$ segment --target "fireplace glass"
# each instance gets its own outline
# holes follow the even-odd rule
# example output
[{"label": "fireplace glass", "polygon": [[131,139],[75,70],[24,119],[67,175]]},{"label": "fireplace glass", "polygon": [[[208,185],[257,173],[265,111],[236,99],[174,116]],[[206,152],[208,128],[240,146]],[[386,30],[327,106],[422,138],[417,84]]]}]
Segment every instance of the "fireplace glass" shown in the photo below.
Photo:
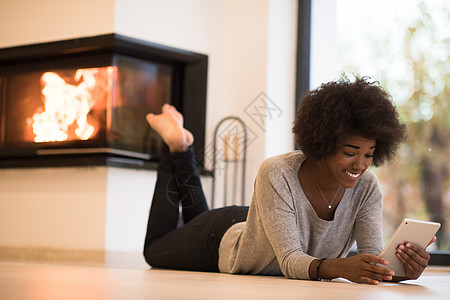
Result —
[{"label": "fireplace glass", "polygon": [[7,84],[3,93],[7,100],[5,110],[5,124],[4,143],[11,149],[27,149],[26,144],[32,143],[36,145],[40,154],[76,153],[105,151],[106,152],[125,153],[132,156],[147,158],[161,148],[161,140],[146,126],[145,115],[150,112],[159,113],[162,105],[169,102],[171,98],[171,86],[172,70],[171,66],[117,56],[111,66],[96,67],[52,69],[15,74],[3,79]]}]

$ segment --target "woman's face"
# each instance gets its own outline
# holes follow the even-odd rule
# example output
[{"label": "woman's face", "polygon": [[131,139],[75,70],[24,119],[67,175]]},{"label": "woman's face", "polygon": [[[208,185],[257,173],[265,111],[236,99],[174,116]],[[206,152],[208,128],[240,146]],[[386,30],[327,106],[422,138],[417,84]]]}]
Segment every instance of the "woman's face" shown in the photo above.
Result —
[{"label": "woman's face", "polygon": [[346,188],[350,188],[354,186],[360,177],[368,168],[372,164],[376,143],[376,139],[369,139],[356,135],[350,135],[344,139],[344,145],[338,150],[336,154],[329,156],[325,159],[326,163],[331,174],[338,182]]}]

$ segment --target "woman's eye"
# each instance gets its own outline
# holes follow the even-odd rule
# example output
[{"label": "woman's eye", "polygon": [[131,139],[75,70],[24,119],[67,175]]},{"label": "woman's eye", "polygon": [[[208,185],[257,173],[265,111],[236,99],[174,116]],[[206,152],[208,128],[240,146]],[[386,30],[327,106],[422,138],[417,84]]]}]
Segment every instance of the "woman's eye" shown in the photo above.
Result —
[{"label": "woman's eye", "polygon": [[372,154],[367,154],[366,157],[368,158],[372,158],[375,156]]},{"label": "woman's eye", "polygon": [[352,153],[344,152],[344,155],[351,157],[355,155],[356,154]]}]

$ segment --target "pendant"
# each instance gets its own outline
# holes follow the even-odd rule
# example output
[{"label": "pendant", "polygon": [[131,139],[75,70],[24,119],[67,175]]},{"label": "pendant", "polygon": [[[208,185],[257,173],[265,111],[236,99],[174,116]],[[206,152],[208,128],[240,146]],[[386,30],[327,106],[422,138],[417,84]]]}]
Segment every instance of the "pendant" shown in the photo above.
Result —
[{"label": "pendant", "polygon": [[331,209],[331,205],[327,206],[330,208],[328,209]]}]

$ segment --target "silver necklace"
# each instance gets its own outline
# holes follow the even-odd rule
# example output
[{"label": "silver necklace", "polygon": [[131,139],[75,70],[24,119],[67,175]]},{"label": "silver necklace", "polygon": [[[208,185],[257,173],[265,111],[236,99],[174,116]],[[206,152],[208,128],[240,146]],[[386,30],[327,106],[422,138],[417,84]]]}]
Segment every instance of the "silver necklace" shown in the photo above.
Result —
[{"label": "silver necklace", "polygon": [[325,197],[319,186],[317,181],[315,177],[314,169],[314,165],[312,162],[312,171],[314,180],[319,191],[322,196],[322,197],[327,204],[329,209],[331,209],[333,203],[340,189],[341,185],[340,184],[330,204]]}]

